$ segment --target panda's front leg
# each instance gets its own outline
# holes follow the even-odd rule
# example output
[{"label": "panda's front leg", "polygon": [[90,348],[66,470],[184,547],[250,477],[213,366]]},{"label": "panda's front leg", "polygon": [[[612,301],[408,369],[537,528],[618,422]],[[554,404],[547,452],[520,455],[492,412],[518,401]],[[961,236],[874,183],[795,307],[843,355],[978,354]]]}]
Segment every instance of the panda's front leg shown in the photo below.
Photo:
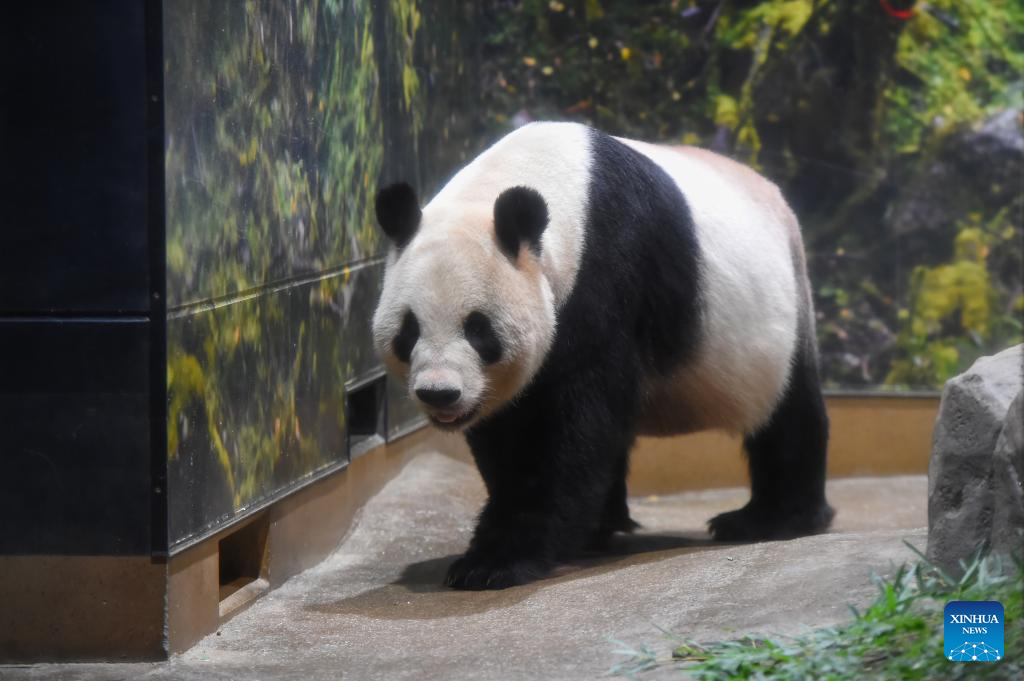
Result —
[{"label": "panda's front leg", "polygon": [[552,539],[560,533],[552,514],[538,505],[533,507],[518,506],[491,498],[482,512],[469,549],[449,567],[445,583],[452,588],[472,590],[501,589],[530,582],[548,575],[555,564],[557,553],[554,549]]},{"label": "panda's front leg", "polygon": [[622,414],[610,414],[607,405],[575,402],[572,410],[551,409],[551,400],[528,400],[473,430],[467,438],[490,494],[467,552],[450,566],[445,584],[462,590],[500,589],[533,581],[549,574],[559,560],[578,554],[600,531],[606,520],[608,501],[625,469],[619,462],[627,445],[629,428],[622,421]]}]

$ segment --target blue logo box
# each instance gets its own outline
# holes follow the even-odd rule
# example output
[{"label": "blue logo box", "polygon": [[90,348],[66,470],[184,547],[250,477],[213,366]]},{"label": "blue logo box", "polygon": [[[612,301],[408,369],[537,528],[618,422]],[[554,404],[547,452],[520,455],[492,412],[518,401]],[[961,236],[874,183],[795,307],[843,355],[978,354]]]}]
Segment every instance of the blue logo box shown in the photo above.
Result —
[{"label": "blue logo box", "polygon": [[1000,661],[1004,653],[1004,609],[1001,603],[994,601],[951,601],[944,608],[944,654],[947,659],[953,661]]}]

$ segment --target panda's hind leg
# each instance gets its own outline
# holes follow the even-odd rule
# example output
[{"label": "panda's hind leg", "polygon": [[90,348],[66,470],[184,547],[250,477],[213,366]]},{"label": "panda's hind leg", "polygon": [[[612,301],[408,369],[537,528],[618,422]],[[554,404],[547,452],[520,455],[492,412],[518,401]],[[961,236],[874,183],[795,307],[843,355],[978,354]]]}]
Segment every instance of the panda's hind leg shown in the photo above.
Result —
[{"label": "panda's hind leg", "polygon": [[823,532],[829,527],[834,514],[825,497],[825,483],[828,434],[828,419],[818,377],[816,355],[812,345],[801,342],[786,393],[767,424],[745,438],[744,443],[748,456],[751,482],[751,499],[743,508],[718,515],[708,523],[714,539],[725,541],[751,541],[789,538]]}]

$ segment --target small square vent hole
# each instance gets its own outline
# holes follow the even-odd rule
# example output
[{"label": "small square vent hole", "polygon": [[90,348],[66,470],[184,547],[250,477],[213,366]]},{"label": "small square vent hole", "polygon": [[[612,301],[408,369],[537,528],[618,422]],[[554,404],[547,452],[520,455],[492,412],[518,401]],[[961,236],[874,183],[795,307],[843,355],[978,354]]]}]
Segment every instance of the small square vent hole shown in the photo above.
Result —
[{"label": "small square vent hole", "polygon": [[346,416],[348,444],[350,459],[385,441],[387,421],[386,404],[386,377],[382,375],[349,387],[346,392]]},{"label": "small square vent hole", "polygon": [[259,591],[266,551],[268,524],[268,516],[264,514],[219,541],[219,574],[220,596],[222,606],[229,601],[245,600],[240,592]]}]

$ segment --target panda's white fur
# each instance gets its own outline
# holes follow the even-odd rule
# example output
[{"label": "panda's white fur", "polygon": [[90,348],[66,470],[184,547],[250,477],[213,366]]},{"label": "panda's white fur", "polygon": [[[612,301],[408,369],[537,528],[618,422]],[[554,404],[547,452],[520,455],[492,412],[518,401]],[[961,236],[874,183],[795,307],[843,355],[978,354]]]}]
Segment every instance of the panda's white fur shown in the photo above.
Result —
[{"label": "panda's white fur", "polygon": [[[469,406],[488,395],[478,417],[493,412],[527,385],[539,367],[553,337],[555,312],[571,293],[586,244],[585,226],[591,157],[589,128],[575,123],[531,123],[509,134],[464,167],[424,208],[418,233],[404,250],[390,253],[382,298],[374,318],[375,335],[383,356],[389,358],[387,345],[400,328],[402,307],[415,303],[426,337],[408,369],[390,362],[397,374],[408,375],[411,396],[418,387],[447,384],[462,390]],[[798,300],[791,248],[801,246],[792,213],[774,185],[736,163],[702,150],[619,140],[652,160],[674,180],[691,209],[703,258],[702,282],[707,301],[698,359],[670,377],[652,377],[646,386],[651,409],[640,425],[644,433],[668,434],[716,427],[746,434],[769,417],[785,385],[797,336]],[[550,221],[542,236],[539,281],[531,280],[501,256],[493,235],[493,205],[501,191],[520,184],[536,189],[547,201]],[[493,386],[472,349],[460,339],[460,321],[467,311],[503,299],[515,316],[500,315],[499,325],[518,363]]]}]

